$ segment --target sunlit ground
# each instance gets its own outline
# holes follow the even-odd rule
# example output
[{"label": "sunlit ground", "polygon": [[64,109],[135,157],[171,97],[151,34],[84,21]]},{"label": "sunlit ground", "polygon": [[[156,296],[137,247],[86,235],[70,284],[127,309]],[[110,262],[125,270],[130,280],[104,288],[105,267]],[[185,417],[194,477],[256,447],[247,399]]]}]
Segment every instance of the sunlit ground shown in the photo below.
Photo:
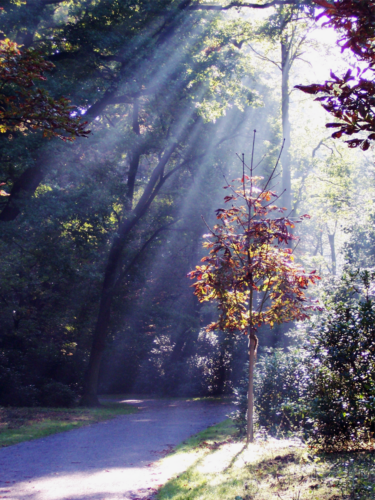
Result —
[{"label": "sunlit ground", "polygon": [[[244,442],[231,441],[232,430],[228,426],[228,422],[209,430],[206,438],[189,449],[183,449],[165,459],[164,464],[172,464],[175,458],[195,453],[196,460],[186,472],[168,483],[159,494],[158,500],[276,500],[328,500],[357,499],[366,500],[374,497],[375,462],[371,453],[316,455],[310,454],[309,448],[297,439],[273,439],[259,440],[247,447]],[[215,440],[214,429],[218,430]]]},{"label": "sunlit ground", "polygon": [[[0,498],[40,500],[83,500],[152,499],[158,494],[158,500],[320,500],[364,500],[375,498],[375,462],[372,453],[354,453],[323,455],[314,454],[300,439],[279,439],[258,437],[256,443],[246,446],[243,440],[238,439],[231,422],[227,420],[186,440],[174,450],[167,444],[160,459],[160,451],[151,452],[152,458],[147,461],[137,461],[135,450],[128,448],[126,457],[111,464],[116,453],[116,444],[110,451],[105,448],[106,440],[98,442],[98,447],[94,447],[88,456],[84,449],[88,448],[87,439],[73,439],[75,448],[60,449],[58,442],[54,445],[56,455],[61,456],[64,466],[59,466],[59,460],[40,476],[37,463],[34,468],[28,464],[28,477],[21,471],[14,471],[16,482],[10,477],[0,483]],[[109,433],[121,449],[122,445],[121,435],[109,427],[97,436]],[[101,456],[109,451],[106,468],[99,465]],[[34,449],[38,457],[38,445],[42,446],[42,441],[26,444]],[[139,421],[143,417],[140,413],[134,420]],[[99,425],[106,427],[106,422]]]},{"label": "sunlit ground", "polygon": [[[82,498],[87,499],[114,500],[135,497],[145,499],[156,493],[158,489],[170,479],[184,472],[196,462],[198,455],[194,452],[185,452],[171,457],[156,463],[145,463],[140,466],[125,463],[123,467],[108,467],[107,469],[97,470],[92,466],[89,470],[83,464],[72,462],[72,472],[55,472],[47,476],[36,478],[31,478],[13,485],[11,481],[7,484],[0,483],[0,497],[10,491],[8,487],[12,486],[10,498],[29,498],[35,500],[66,500]],[[167,454],[171,450],[167,448],[163,453]],[[155,461],[161,455],[155,455]],[[83,467],[87,470],[78,470]]]},{"label": "sunlit ground", "polygon": [[[222,408],[217,403],[213,406],[183,401],[152,401],[147,411],[146,401],[134,397],[135,407],[145,407],[146,411],[133,414],[126,419],[120,418],[110,421],[105,421],[93,426],[43,439],[0,450],[0,498],[39,500],[110,500],[129,498],[147,499],[156,494],[159,488],[170,479],[179,475],[194,464],[198,456],[191,446],[169,460],[164,461],[159,459],[171,453],[172,449],[182,438],[223,417],[227,411],[228,405]],[[66,418],[66,412],[59,410],[59,416]],[[111,403],[110,407],[127,405]],[[38,416],[42,415],[42,409],[38,409]],[[88,410],[78,409],[79,413]]]}]

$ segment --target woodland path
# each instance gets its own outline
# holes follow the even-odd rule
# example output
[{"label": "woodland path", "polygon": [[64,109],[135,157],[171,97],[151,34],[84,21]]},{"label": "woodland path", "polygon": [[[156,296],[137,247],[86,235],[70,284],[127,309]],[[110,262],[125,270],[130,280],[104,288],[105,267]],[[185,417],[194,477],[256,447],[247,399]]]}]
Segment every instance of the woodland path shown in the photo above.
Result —
[{"label": "woodland path", "polygon": [[16,500],[116,500],[120,499],[141,500],[150,498],[159,486],[163,484],[172,476],[184,470],[191,464],[174,459],[167,464],[156,462],[176,445],[190,436],[225,419],[231,408],[229,404],[217,402],[177,400],[124,400],[140,408],[138,413],[121,416],[109,421],[0,449],[0,498]]}]

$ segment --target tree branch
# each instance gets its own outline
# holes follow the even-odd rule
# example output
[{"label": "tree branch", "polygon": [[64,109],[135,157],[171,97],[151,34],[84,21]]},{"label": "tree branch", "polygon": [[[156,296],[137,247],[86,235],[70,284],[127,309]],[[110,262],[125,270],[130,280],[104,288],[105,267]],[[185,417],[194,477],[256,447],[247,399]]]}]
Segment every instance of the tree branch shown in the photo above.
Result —
[{"label": "tree branch", "polygon": [[282,69],[281,65],[274,61],[261,54],[254,49],[251,45],[252,44],[248,43],[247,44],[250,48],[260,59],[264,60],[273,64],[281,71],[282,71]]},{"label": "tree branch", "polygon": [[238,1],[234,1],[229,4],[225,6],[220,5],[204,4],[200,4],[190,5],[186,10],[208,10],[219,11],[228,10],[232,8],[239,7],[251,8],[256,9],[264,9],[276,6],[293,5],[297,4],[295,0],[273,0],[273,1],[262,4],[249,3],[245,3]]},{"label": "tree branch", "polygon": [[118,278],[114,286],[114,291],[119,286],[121,282],[129,271],[135,265],[142,254],[149,244],[163,231],[167,230],[171,226],[178,222],[181,219],[177,219],[168,224],[166,224],[155,231],[151,237],[144,243],[138,252],[131,261],[121,273]]}]

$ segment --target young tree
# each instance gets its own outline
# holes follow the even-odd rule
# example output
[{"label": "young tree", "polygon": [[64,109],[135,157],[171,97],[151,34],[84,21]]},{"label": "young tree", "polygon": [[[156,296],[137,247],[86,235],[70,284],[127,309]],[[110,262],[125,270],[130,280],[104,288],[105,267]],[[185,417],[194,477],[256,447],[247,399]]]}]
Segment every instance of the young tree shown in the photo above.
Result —
[{"label": "young tree", "polygon": [[327,124],[327,128],[338,128],[331,137],[340,139],[343,135],[352,136],[359,133],[361,137],[351,138],[346,141],[351,148],[361,147],[364,151],[370,148],[370,140],[375,140],[375,117],[374,113],[375,75],[374,71],[375,59],[375,53],[373,41],[375,36],[375,6],[374,2],[359,0],[338,0],[330,2],[326,0],[314,0],[316,4],[324,8],[318,19],[324,16],[328,18],[326,25],[332,27],[344,36],[340,39],[342,50],[350,49],[359,63],[356,73],[349,69],[345,75],[339,78],[331,71],[331,79],[322,84],[300,85],[295,87],[306,93],[319,96],[315,99],[321,102],[323,107],[336,118],[336,122]]},{"label": "young tree", "polygon": [[[225,203],[231,204],[230,208],[216,210],[216,216],[220,222],[211,229],[203,246],[209,250],[209,254],[202,259],[203,265],[197,266],[195,270],[189,273],[190,278],[198,280],[194,283],[195,293],[200,301],[216,301],[220,312],[219,319],[208,326],[208,330],[220,329],[226,331],[243,333],[249,337],[249,368],[247,430],[247,442],[253,442],[253,376],[258,340],[256,333],[259,327],[265,324],[272,325],[295,320],[302,320],[308,318],[308,311],[316,307],[312,303],[308,303],[304,292],[310,283],[314,284],[319,277],[314,272],[306,273],[300,265],[295,264],[290,242],[298,238],[289,232],[298,223],[309,216],[305,215],[293,221],[283,215],[285,208],[280,208],[273,203],[279,198],[269,187],[279,162],[262,187],[263,178],[254,176],[253,153],[249,169],[242,155],[243,176],[224,188],[232,192],[224,198]],[[250,176],[246,175],[245,170],[249,170]]]}]

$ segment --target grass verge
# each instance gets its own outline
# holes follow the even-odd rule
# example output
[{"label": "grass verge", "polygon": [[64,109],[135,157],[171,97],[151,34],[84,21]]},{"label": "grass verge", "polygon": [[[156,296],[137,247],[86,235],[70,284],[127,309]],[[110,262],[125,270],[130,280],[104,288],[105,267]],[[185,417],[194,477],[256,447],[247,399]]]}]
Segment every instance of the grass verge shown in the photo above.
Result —
[{"label": "grass verge", "polygon": [[190,464],[186,471],[173,478],[159,491],[158,500],[340,500],[367,500],[375,498],[375,457],[371,452],[322,455],[311,455],[309,449],[298,439],[277,440],[272,438],[264,439],[246,447],[244,442],[235,438],[235,430],[228,420],[191,438],[179,446],[172,455],[164,459],[173,463],[185,454],[185,462]]},{"label": "grass verge", "polygon": [[135,407],[121,403],[108,403],[99,408],[8,408],[0,407],[0,447],[10,446],[21,442],[48,436],[49,435],[96,423],[114,418],[120,415],[133,413],[137,411]]}]

